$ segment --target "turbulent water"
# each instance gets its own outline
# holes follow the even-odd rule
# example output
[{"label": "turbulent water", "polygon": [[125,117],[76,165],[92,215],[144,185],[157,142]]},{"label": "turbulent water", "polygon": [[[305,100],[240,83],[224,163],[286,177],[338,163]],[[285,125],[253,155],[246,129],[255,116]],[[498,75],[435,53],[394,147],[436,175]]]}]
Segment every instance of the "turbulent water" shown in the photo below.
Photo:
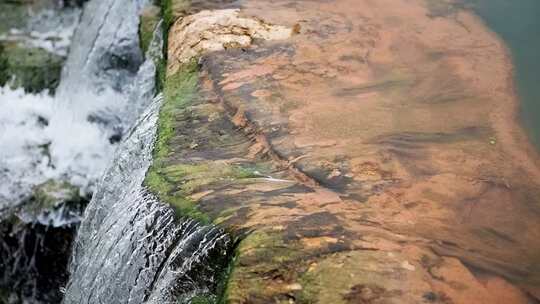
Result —
[{"label": "turbulent water", "polygon": [[[0,88],[0,99],[3,109],[0,113],[0,140],[8,149],[0,149],[0,215],[7,214],[32,200],[36,187],[52,180],[64,182],[78,190],[82,196],[93,194],[76,237],[71,258],[69,282],[65,288],[64,303],[170,303],[186,302],[196,295],[212,296],[217,284],[219,269],[226,261],[231,242],[228,236],[215,227],[202,225],[192,220],[179,220],[171,208],[161,202],[144,188],[143,181],[150,163],[161,97],[155,97],[156,62],[162,54],[162,35],[159,25],[146,57],[140,51],[138,34],[139,14],[146,0],[93,0],[86,5],[73,39],[56,96],[44,92],[40,94],[27,94],[21,89]],[[58,284],[66,281],[67,256],[76,224],[81,220],[80,215],[61,209],[29,218],[19,211],[18,219],[28,223],[22,226],[3,221],[1,234],[10,236],[2,239],[0,270],[4,271],[3,284],[12,280],[14,289],[23,289],[23,301],[30,303],[49,303],[58,301]],[[66,48],[65,42],[59,46],[58,53]],[[40,295],[47,288],[52,295]]]},{"label": "turbulent water", "polygon": [[[25,94],[22,89],[15,90],[5,87],[0,90],[0,99],[4,108],[0,115],[0,140],[6,148],[0,150],[0,178],[3,182],[0,186],[0,211],[21,202],[31,193],[33,187],[49,180],[62,180],[81,189],[83,195],[93,192],[97,181],[114,151],[121,136],[133,122],[139,111],[143,106],[144,98],[130,98],[145,96],[152,92],[144,79],[154,77],[146,71],[137,72],[144,59],[139,47],[138,30],[138,15],[145,1],[112,1],[92,1],[88,3],[74,37],[56,96],[51,96],[45,92],[35,95]],[[33,39],[28,38],[26,43],[42,45],[40,35],[35,34]],[[57,37],[68,37],[71,28],[58,30]],[[58,52],[65,52],[67,42],[58,43],[54,48]],[[33,24],[39,24],[42,17],[38,16]]]},{"label": "turbulent water", "polygon": [[[76,111],[65,106],[47,92],[35,94],[26,94],[24,89],[12,89],[8,86],[0,88],[0,103],[2,107],[0,114],[0,142],[2,143],[0,151],[0,207],[0,216],[8,209],[17,205],[29,196],[33,187],[50,179],[72,179],[74,183],[86,187],[90,182],[86,181],[94,172],[85,173],[83,168],[68,169],[73,165],[68,162],[57,162],[70,152],[72,159],[77,158],[80,167],[91,167],[82,163],[95,151],[102,148],[101,146],[94,148],[90,144],[72,136],[66,136],[69,130],[88,133],[90,141],[99,136],[96,129],[87,125],[84,120],[80,121],[71,118]],[[0,40],[8,41],[30,47],[38,47],[61,56],[66,56],[70,42],[81,12],[80,8],[69,7],[56,10],[48,9],[39,12],[29,18],[28,23],[24,28],[12,29],[7,33],[0,36]],[[90,148],[85,156],[80,152]],[[68,171],[73,171],[73,176],[68,178]]]}]

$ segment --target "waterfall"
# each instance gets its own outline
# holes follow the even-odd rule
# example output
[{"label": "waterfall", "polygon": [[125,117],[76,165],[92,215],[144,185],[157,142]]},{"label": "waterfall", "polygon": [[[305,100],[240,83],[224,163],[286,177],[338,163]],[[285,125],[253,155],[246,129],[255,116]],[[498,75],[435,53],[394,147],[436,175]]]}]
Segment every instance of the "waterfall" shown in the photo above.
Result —
[{"label": "waterfall", "polygon": [[[71,278],[66,290],[64,303],[177,303],[182,299],[188,300],[192,295],[210,293],[211,286],[215,286],[219,273],[213,265],[220,265],[226,260],[231,241],[225,233],[214,226],[205,226],[189,219],[177,220],[174,211],[167,205],[162,203],[143,186],[146,173],[152,161],[152,151],[157,129],[157,120],[162,98],[159,94],[146,108],[140,118],[119,146],[90,203],[87,208],[74,245],[71,267]],[[160,54],[161,44],[155,42],[161,38],[159,25],[148,54]],[[139,71],[155,75],[155,65],[150,55]],[[131,93],[131,98],[144,100],[149,94]],[[138,88],[143,88],[142,82],[136,81]],[[141,105],[146,103],[142,101],[135,104]]]},{"label": "waterfall", "polygon": [[[79,25],[75,33],[68,58],[62,73],[62,78],[58,91],[60,99],[73,99],[80,101],[76,96],[81,92],[102,93],[106,91],[125,92],[125,88],[130,85],[143,59],[139,44],[138,29],[140,11],[147,1],[143,0],[105,0],[97,1],[93,0],[87,3]],[[111,104],[119,102],[121,100],[110,100]],[[85,102],[92,102],[90,99]]]},{"label": "waterfall", "polygon": [[162,97],[158,95],[148,107],[138,122],[129,133],[128,137],[122,142],[111,165],[103,177],[94,196],[87,209],[75,243],[71,266],[71,278],[67,288],[64,303],[178,303],[178,298],[207,292],[208,286],[216,281],[216,270],[212,267],[218,259],[225,260],[230,241],[228,236],[215,227],[201,225],[192,220],[177,221],[173,210],[147,191],[143,185],[146,172],[151,163],[151,154],[157,126],[157,116]]},{"label": "waterfall", "polygon": [[[202,225],[191,219],[180,219],[168,205],[161,202],[142,185],[151,162],[152,150],[156,134],[158,114],[162,97],[155,92],[156,61],[161,60],[163,48],[161,25],[157,26],[150,46],[144,57],[140,51],[138,34],[139,14],[146,0],[92,0],[86,4],[75,33],[55,97],[46,94],[26,94],[21,90],[0,88],[0,100],[6,111],[0,112],[0,139],[11,149],[0,149],[0,234],[9,236],[0,240],[0,268],[4,275],[0,282],[0,288],[11,285],[19,294],[8,302],[51,303],[60,301],[59,284],[65,284],[69,270],[70,277],[64,292],[63,303],[187,303],[194,296],[212,296],[216,289],[218,276],[230,253],[231,241],[228,235],[215,226]],[[26,207],[37,201],[37,186],[55,189],[51,194],[56,203],[44,210]],[[81,201],[70,201],[73,190],[83,197],[94,194],[83,215]],[[77,235],[72,245],[73,235],[78,227]],[[16,214],[16,220],[5,220]]]},{"label": "waterfall", "polygon": [[[221,230],[213,226],[205,226],[189,219],[179,220],[171,208],[161,202],[142,185],[152,159],[152,149],[156,135],[158,114],[162,96],[153,97],[156,69],[155,64],[162,54],[162,34],[158,25],[144,62],[133,79],[130,92],[126,95],[129,103],[124,104],[123,119],[128,122],[140,115],[139,121],[127,132],[126,138],[122,141],[102,178],[86,211],[75,241],[70,268],[71,277],[65,293],[64,303],[176,303],[189,300],[194,295],[211,294],[217,283],[217,278],[220,274],[216,265],[224,265],[231,243],[229,237]],[[78,69],[95,75],[94,65],[85,64],[81,69],[81,62],[73,63],[67,62],[65,76]],[[83,22],[105,24],[109,27],[118,25],[107,20],[85,21],[83,15]],[[127,76],[121,75],[113,85],[124,83]],[[102,60],[90,51],[88,56],[89,60]],[[122,43],[111,48],[123,51],[127,49]],[[108,18],[117,18],[117,12],[111,11]],[[93,48],[99,49],[99,40],[91,44]],[[135,61],[137,55],[125,57]],[[106,1],[100,3],[100,7],[107,6]],[[73,52],[83,52],[75,48]],[[66,85],[65,90],[69,89],[71,85]],[[109,1],[114,8],[114,1]],[[101,29],[108,34],[109,30]]]}]

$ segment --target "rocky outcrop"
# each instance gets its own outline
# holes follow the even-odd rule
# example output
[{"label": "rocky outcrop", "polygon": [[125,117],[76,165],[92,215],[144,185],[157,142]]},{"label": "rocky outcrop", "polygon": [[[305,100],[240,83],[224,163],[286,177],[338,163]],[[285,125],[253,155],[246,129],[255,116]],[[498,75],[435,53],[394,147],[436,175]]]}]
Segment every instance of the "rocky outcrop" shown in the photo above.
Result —
[{"label": "rocky outcrop", "polygon": [[0,44],[0,87],[8,84],[12,88],[23,87],[27,93],[37,93],[46,90],[53,92],[58,85],[64,58],[48,51],[42,48],[30,48],[11,43]]},{"label": "rocky outcrop", "polygon": [[[191,11],[203,10],[178,20],[169,33],[169,64],[153,165],[146,179],[150,189],[181,212],[223,226],[241,238],[223,299],[231,303],[526,303],[539,299],[538,242],[540,231],[538,218],[539,168],[513,119],[516,101],[510,82],[511,68],[504,46],[473,15],[454,6],[433,6],[432,1],[278,1],[266,2],[243,0],[240,10],[226,11],[235,16],[220,22],[223,11],[205,11],[204,5],[191,7]],[[251,38],[249,29],[233,26],[236,16],[290,30],[288,39],[266,41]],[[212,22],[222,26],[192,26]],[[236,41],[239,47],[227,47],[229,41]]]},{"label": "rocky outcrop", "polygon": [[83,1],[57,1],[53,0],[33,1],[20,1],[3,1],[0,5],[0,86],[8,86],[13,89],[22,88],[29,93],[36,93],[47,90],[53,94],[59,83],[62,65],[65,59],[70,32],[73,28],[78,18],[78,9],[73,7],[82,5]]},{"label": "rocky outcrop", "polygon": [[211,11],[205,10],[195,14],[181,18],[174,24],[170,30],[170,34],[174,39],[169,40],[168,51],[170,55],[168,62],[168,73],[173,74],[178,71],[179,67],[183,64],[189,63],[192,59],[208,52],[217,51],[234,48],[245,48],[250,47],[254,39],[267,40],[282,40],[290,37],[292,33],[292,29],[282,26],[268,24],[261,20],[253,18],[248,18],[240,16],[240,11],[236,9],[230,9],[226,10],[215,10]]}]

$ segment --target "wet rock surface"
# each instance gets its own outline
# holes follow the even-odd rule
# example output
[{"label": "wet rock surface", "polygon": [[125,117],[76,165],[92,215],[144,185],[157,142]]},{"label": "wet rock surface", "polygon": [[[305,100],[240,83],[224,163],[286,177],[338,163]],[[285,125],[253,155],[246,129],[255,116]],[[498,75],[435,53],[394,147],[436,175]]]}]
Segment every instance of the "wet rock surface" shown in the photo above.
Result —
[{"label": "wet rock surface", "polygon": [[260,20],[250,18],[246,18],[239,15],[239,10],[231,9],[226,10],[213,10],[215,11],[204,10],[193,15],[187,16],[178,20],[170,30],[170,35],[176,38],[170,41],[168,47],[168,51],[171,55],[168,61],[168,73],[173,74],[178,71],[180,65],[185,64],[204,53],[233,48],[245,48],[250,46],[255,39],[266,40],[282,40],[290,37],[292,33],[291,29],[285,27],[268,24]]},{"label": "wet rock surface", "polygon": [[[232,48],[202,55],[196,93],[176,108],[167,153],[156,160],[161,164],[157,173],[171,185],[162,189],[170,197],[185,197],[214,221],[245,237],[239,245],[225,296],[230,303],[535,303],[539,296],[538,256],[540,228],[538,218],[539,169],[537,156],[514,118],[517,99],[512,89],[510,60],[503,45],[474,15],[458,6],[433,5],[432,1],[248,1],[236,1],[241,15],[293,29],[295,35],[283,41],[257,41],[248,47]],[[181,44],[184,37],[171,30],[168,42]],[[169,48],[170,63],[179,55],[175,48]],[[175,75],[176,67],[167,77],[181,83]]]},{"label": "wet rock surface", "polygon": [[88,198],[80,197],[77,188],[65,183],[51,181],[35,187],[31,196],[19,206],[7,211],[3,209],[0,224],[0,285],[1,292],[0,303],[59,303],[63,296],[62,289],[67,282],[68,276],[67,262],[71,253],[71,248],[76,230],[81,218],[84,208],[88,202]]},{"label": "wet rock surface", "polygon": [[49,52],[41,48],[31,48],[21,47],[14,44],[0,44],[0,64],[2,67],[2,75],[0,75],[0,86],[8,85],[13,88],[23,87],[29,93],[37,93],[46,90],[53,92],[58,85],[60,78],[61,70],[64,58]]}]

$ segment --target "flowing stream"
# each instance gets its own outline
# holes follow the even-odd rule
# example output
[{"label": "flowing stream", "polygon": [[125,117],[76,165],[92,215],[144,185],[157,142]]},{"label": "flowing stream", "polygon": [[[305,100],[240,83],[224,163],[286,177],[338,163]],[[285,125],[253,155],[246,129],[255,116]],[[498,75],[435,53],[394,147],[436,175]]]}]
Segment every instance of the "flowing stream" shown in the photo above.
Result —
[{"label": "flowing stream", "polygon": [[[10,221],[5,233],[11,235],[0,242],[6,250],[0,251],[0,257],[6,257],[0,267],[5,273],[2,284],[14,284],[14,274],[28,272],[27,277],[39,277],[45,280],[50,273],[40,274],[42,266],[36,267],[36,259],[45,264],[53,259],[41,253],[56,250],[70,253],[69,280],[64,289],[67,279],[67,255],[56,252],[55,263],[61,268],[50,285],[37,280],[30,285],[17,282],[19,297],[7,295],[8,303],[58,303],[63,292],[63,303],[188,303],[194,296],[214,297],[218,277],[228,258],[232,241],[227,234],[213,226],[206,226],[189,219],[179,219],[173,210],[146,190],[143,184],[146,172],[151,163],[161,97],[155,90],[156,61],[161,60],[163,46],[161,26],[157,26],[151,45],[144,57],[139,48],[139,15],[146,1],[140,0],[93,0],[86,4],[74,36],[55,97],[45,93],[31,95],[19,90],[1,88],[0,98],[6,111],[0,112],[0,139],[11,149],[0,149],[0,218],[7,218],[15,212],[18,220],[27,224],[16,234]],[[36,187],[52,180],[62,182],[78,190],[79,197],[92,196],[83,216],[81,203],[68,210],[55,205],[52,211],[32,213],[24,209],[35,195]],[[63,189],[55,193],[59,199],[67,195]],[[78,232],[72,246],[71,240],[77,226]],[[50,290],[51,296],[41,296],[45,289]],[[55,243],[59,238],[67,241],[59,245]]]}]

